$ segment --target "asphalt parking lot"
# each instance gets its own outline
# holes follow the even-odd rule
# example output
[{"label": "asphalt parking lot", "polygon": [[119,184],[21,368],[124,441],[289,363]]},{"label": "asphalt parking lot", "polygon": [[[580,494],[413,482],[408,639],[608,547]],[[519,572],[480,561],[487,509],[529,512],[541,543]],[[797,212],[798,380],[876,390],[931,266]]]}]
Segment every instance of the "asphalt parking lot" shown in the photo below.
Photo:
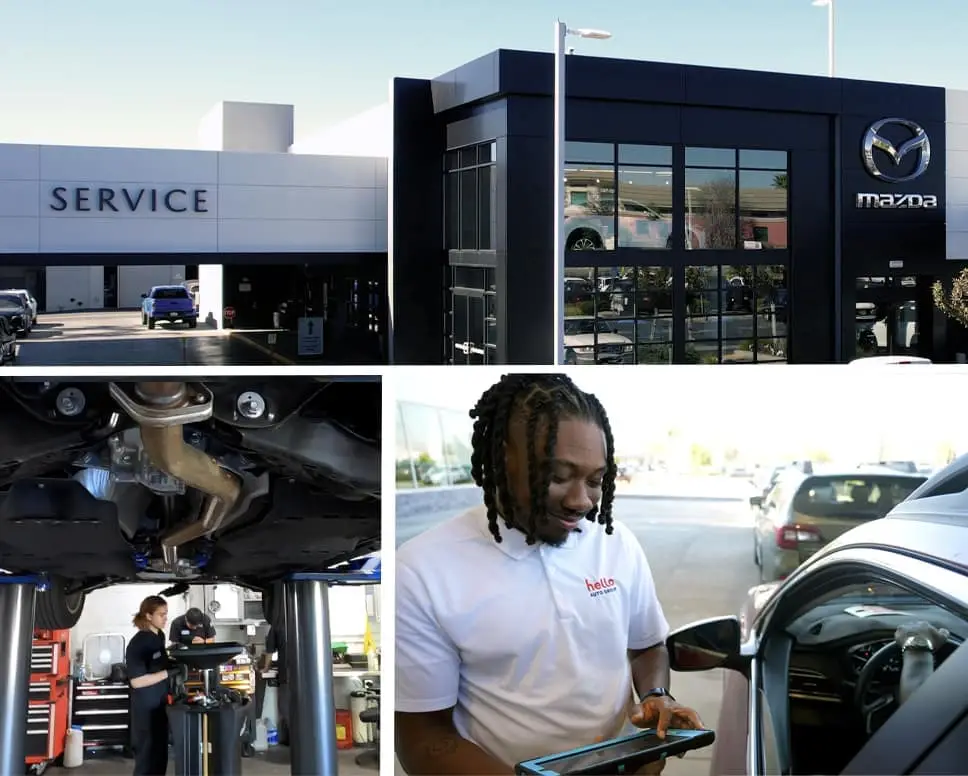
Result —
[{"label": "asphalt parking lot", "polygon": [[[697,499],[688,495],[703,491],[681,484],[673,487],[657,488],[655,483],[638,483],[624,487],[615,504],[615,516],[630,527],[644,547],[652,569],[658,593],[671,627],[676,628],[700,619],[738,612],[748,589],[759,581],[752,559],[752,522],[748,503],[743,500],[747,490],[746,484],[727,480],[705,490],[716,494]],[[673,674],[672,692],[682,702],[696,708],[706,725],[715,728],[718,719],[723,679],[723,671],[687,674]],[[708,776],[712,751],[707,748],[668,763],[663,773],[671,776]],[[401,520],[397,527],[397,544],[455,513],[451,510]]]},{"label": "asphalt parking lot", "polygon": [[266,353],[250,344],[243,338],[210,328],[201,323],[196,330],[181,324],[160,323],[151,331],[142,325],[139,311],[99,311],[62,314],[41,314],[30,336],[20,341],[18,366],[124,366],[267,365],[278,363]]}]

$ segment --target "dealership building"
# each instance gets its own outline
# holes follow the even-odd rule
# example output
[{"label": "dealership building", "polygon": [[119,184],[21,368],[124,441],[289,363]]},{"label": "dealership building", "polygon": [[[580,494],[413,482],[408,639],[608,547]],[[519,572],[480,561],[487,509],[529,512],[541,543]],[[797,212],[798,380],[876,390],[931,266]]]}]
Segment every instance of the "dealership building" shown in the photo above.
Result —
[{"label": "dealership building", "polygon": [[[32,288],[46,311],[136,306],[149,285],[199,279],[202,317],[219,326],[225,306],[263,326],[281,299],[312,307],[347,349],[366,348],[376,358],[403,364],[549,363],[553,359],[554,234],[553,56],[502,49],[433,79],[393,78],[389,104],[293,146],[292,107],[224,103],[203,124],[202,150],[176,151],[0,145],[0,285]],[[968,93],[937,88],[597,58],[568,55],[565,190],[567,359],[573,363],[829,363],[870,355],[916,355],[949,362],[968,351],[968,332],[936,310],[931,291],[936,280],[949,284],[968,259]]]}]

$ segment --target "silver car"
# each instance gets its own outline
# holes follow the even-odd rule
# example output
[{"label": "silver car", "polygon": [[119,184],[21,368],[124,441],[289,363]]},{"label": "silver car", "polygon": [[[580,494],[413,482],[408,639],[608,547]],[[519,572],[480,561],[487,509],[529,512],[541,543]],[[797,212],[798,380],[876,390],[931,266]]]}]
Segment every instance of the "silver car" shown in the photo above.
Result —
[{"label": "silver car", "polygon": [[770,582],[783,579],[828,543],[860,524],[883,517],[927,479],[924,475],[901,472],[881,466],[846,469],[812,467],[787,469],[765,496],[754,496],[749,500],[754,512],[754,561],[760,569],[761,582]]}]

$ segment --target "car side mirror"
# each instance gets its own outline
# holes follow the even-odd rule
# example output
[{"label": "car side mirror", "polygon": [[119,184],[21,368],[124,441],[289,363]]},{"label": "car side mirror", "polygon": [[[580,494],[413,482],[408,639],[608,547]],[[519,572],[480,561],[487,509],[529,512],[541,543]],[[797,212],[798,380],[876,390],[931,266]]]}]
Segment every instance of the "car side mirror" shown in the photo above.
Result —
[{"label": "car side mirror", "polygon": [[727,666],[741,655],[741,627],[737,617],[730,616],[700,621],[674,631],[667,639],[666,644],[672,669],[685,672],[706,671]]},{"label": "car side mirror", "polygon": [[762,506],[764,501],[763,496],[751,496],[749,499],[750,506],[754,508],[758,508]]},{"label": "car side mirror", "polygon": [[144,299],[148,298],[147,297],[147,294],[141,294],[141,298]]}]

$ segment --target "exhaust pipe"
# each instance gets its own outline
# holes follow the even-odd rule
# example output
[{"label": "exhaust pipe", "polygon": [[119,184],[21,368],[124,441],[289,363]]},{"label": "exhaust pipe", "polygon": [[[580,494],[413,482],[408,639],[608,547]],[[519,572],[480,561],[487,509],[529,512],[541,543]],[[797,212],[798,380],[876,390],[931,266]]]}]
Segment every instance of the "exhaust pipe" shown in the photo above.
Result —
[{"label": "exhaust pipe", "polygon": [[[182,413],[188,400],[187,385],[180,382],[143,382],[137,384],[134,392],[150,412],[130,412],[139,422],[142,445],[145,453],[155,467],[206,495],[199,519],[180,524],[161,536],[161,545],[166,563],[173,567],[177,560],[178,547],[214,532],[222,526],[241,497],[241,483],[234,475],[221,467],[215,459],[186,443],[183,436],[183,427],[188,421]],[[127,408],[134,409],[131,397],[126,397]],[[114,395],[119,398],[120,390]],[[144,423],[149,414],[151,419]]]}]

